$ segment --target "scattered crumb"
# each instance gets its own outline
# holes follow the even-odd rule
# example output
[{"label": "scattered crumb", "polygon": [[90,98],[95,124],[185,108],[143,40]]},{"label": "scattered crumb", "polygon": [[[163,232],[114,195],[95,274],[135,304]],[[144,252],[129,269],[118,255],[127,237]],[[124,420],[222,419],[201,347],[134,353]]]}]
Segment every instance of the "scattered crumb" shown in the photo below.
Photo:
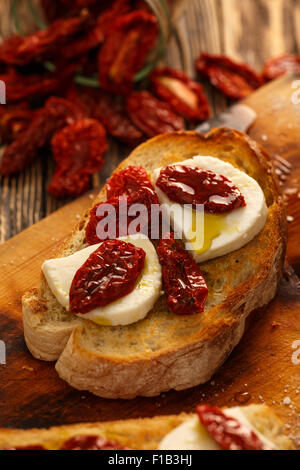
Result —
[{"label": "scattered crumb", "polygon": [[273,321],[272,324],[272,328],[276,328],[282,325],[281,324],[281,323],[277,321]]},{"label": "scattered crumb", "polygon": [[209,383],[213,386],[215,385],[215,381],[213,380]]},{"label": "scattered crumb", "polygon": [[290,223],[294,221],[295,220],[293,216],[289,216],[289,214],[287,217],[287,221]]},{"label": "scattered crumb", "polygon": [[91,199],[94,199],[95,196],[92,194],[91,193],[88,197]]},{"label": "scattered crumb", "polygon": [[284,194],[289,195],[293,195],[297,193],[298,192],[298,188],[295,187],[291,188],[293,187],[288,187],[290,188],[286,188],[284,191]]},{"label": "scattered crumb", "polygon": [[288,405],[292,404],[291,403],[291,401],[290,397],[285,397],[283,401],[283,404]]},{"label": "scattered crumb", "polygon": [[268,136],[264,134],[261,136],[261,137],[263,141],[267,141],[268,140]]},{"label": "scattered crumb", "polygon": [[22,369],[25,370],[31,371],[31,372],[35,370],[31,367],[29,366],[22,366]]}]

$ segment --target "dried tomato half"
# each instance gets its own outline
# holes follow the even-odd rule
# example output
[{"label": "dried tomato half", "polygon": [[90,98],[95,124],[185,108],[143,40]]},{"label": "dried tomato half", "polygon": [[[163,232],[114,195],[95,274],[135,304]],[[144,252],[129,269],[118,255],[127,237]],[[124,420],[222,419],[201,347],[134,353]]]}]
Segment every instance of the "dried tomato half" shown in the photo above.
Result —
[{"label": "dried tomato half", "polygon": [[51,139],[55,132],[64,126],[84,117],[79,109],[70,102],[63,98],[51,97],[47,101],[44,107],[38,111],[32,122],[27,128],[12,144],[6,147],[3,153],[0,169],[0,174],[7,175],[21,171],[37,156],[38,150],[45,146]]},{"label": "dried tomato half", "polygon": [[1,116],[0,114],[0,137],[1,143],[10,143],[14,141],[20,134],[28,128],[34,118],[36,112],[33,109],[18,107],[14,107],[13,109],[9,109]]},{"label": "dried tomato half", "polygon": [[157,69],[152,73],[151,80],[154,91],[157,96],[170,104],[174,111],[182,115],[185,119],[193,121],[209,119],[210,113],[210,107],[207,99],[203,91],[203,87],[198,83],[192,80],[182,71],[172,69],[168,67]]},{"label": "dried tomato half", "polygon": [[97,105],[100,100],[102,95],[100,90],[96,88],[85,86],[78,86],[73,83],[67,89],[65,94],[65,98],[75,104],[82,112],[85,116],[97,119],[95,115],[94,110],[97,106]]},{"label": "dried tomato half", "polygon": [[67,440],[60,448],[60,450],[126,450],[127,448],[117,443],[95,435],[81,435],[75,436]]},{"label": "dried tomato half", "polygon": [[162,273],[165,293],[167,298],[167,303],[168,307],[173,313],[181,315],[189,315],[203,312],[205,303],[208,293],[208,289],[204,278],[199,267],[196,263],[189,255],[175,240],[173,234],[170,234],[161,239],[157,247],[157,251],[160,263],[162,267]]},{"label": "dried tomato half", "polygon": [[300,73],[300,56],[295,55],[291,54],[286,54],[278,57],[272,58],[266,62],[265,66],[264,66],[262,74],[265,80],[269,81],[288,73]]},{"label": "dried tomato half", "polygon": [[44,446],[40,445],[30,445],[26,446],[20,446],[3,449],[6,450],[22,450],[20,451],[27,450],[46,450],[46,448]]},{"label": "dried tomato half", "polygon": [[[151,237],[151,209],[153,205],[158,208],[158,201],[156,193],[151,188],[143,187],[135,193],[129,195],[119,196],[110,198],[106,201],[96,205],[92,209],[90,213],[90,218],[86,228],[86,242],[91,245],[98,243],[102,240],[116,238],[127,235],[131,224],[136,222],[137,216],[135,213],[131,216],[131,209],[140,205],[143,212],[138,216],[139,222],[137,228],[134,224],[134,233],[142,233]],[[111,216],[111,223],[106,227],[102,227],[103,231],[103,237],[97,228],[98,223],[106,223]]]},{"label": "dried tomato half", "polygon": [[218,88],[227,96],[232,99],[243,99],[264,83],[264,79],[246,64],[238,63],[225,56],[202,53],[196,61],[196,69],[200,75],[204,76],[210,80],[211,84]]},{"label": "dried tomato half", "polygon": [[132,90],[134,77],[144,64],[148,54],[154,46],[157,39],[158,31],[158,25],[155,16],[144,11],[136,11],[134,12],[120,16],[113,24],[99,53],[99,60],[98,64],[99,70],[99,81],[101,86],[104,90],[126,95]]},{"label": "dried tomato half", "polygon": [[199,405],[196,409],[199,419],[213,439],[218,443],[223,450],[271,450],[259,438],[251,428],[241,423],[236,419],[225,415],[219,408],[208,405]]},{"label": "dried tomato half", "polygon": [[128,115],[123,103],[115,97],[103,94],[99,99],[94,107],[94,112],[93,117],[101,121],[108,133],[122,142],[131,146],[137,145],[139,143],[143,140],[143,134],[135,125]]},{"label": "dried tomato half", "polygon": [[232,211],[237,208],[246,206],[245,200],[239,189],[227,178],[223,175],[217,174],[209,170],[182,165],[169,165],[161,170],[158,178],[156,184],[171,200],[183,204],[192,204],[195,209],[198,204],[204,204],[204,211],[214,214],[219,214]]},{"label": "dried tomato half", "polygon": [[103,156],[107,148],[105,132],[104,128],[98,121],[91,119],[83,119],[70,124],[55,134],[52,140],[52,149],[54,158],[57,163],[52,180],[48,188],[49,193],[55,197],[60,197],[71,196],[76,197],[80,195],[89,188],[90,180],[90,175],[100,170],[104,163]]},{"label": "dried tomato half", "polygon": [[137,127],[143,131],[145,135],[152,137],[161,133],[165,133],[183,130],[185,126],[183,118],[175,113],[174,112],[168,103],[159,100],[146,91],[132,92],[127,98],[126,103],[126,108],[129,115]]},{"label": "dried tomato half", "polygon": [[7,103],[11,103],[37,97],[46,95],[62,89],[75,72],[77,67],[70,63],[62,72],[54,74],[50,73],[26,75],[21,74],[12,68],[4,75],[0,75],[0,79],[6,84],[6,95]]},{"label": "dried tomato half", "polygon": [[[129,0],[116,0],[111,7],[106,9],[97,16],[95,23],[86,33],[85,36],[74,40],[62,48],[61,52],[62,56],[69,59],[85,53],[103,43],[107,34],[115,20],[120,16],[130,11],[130,4]],[[88,7],[91,2],[86,2]]]},{"label": "dried tomato half", "polygon": [[24,65],[30,63],[38,57],[47,55],[50,53],[57,52],[57,48],[63,45],[73,36],[84,28],[87,24],[88,17],[84,15],[81,16],[63,19],[59,19],[54,22],[45,30],[41,30],[28,36],[23,37],[16,35],[12,36],[3,42],[0,48],[0,60],[7,64],[20,65]]},{"label": "dried tomato half", "polygon": [[138,277],[144,267],[146,252],[142,249],[130,243],[114,239],[104,241],[89,257],[76,273],[71,284],[69,296],[70,300],[70,311],[73,313],[86,313],[98,307],[102,307],[128,294],[133,291]]},{"label": "dried tomato half", "polygon": [[[147,175],[146,171],[143,167],[137,166],[128,166],[128,167],[120,171],[113,174],[106,184],[107,196],[108,198],[115,197],[123,195],[129,195],[137,193],[137,191],[143,187],[151,189],[154,193],[154,189]],[[158,198],[156,203],[158,204]]]}]

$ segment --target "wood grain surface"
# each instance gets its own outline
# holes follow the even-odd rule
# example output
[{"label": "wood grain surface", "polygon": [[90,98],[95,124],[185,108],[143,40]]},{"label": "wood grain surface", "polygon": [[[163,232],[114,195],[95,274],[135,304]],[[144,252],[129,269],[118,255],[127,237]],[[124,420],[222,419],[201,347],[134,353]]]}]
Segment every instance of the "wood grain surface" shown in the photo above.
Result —
[{"label": "wood grain surface", "polygon": [[[300,252],[299,243],[300,209],[299,187],[300,171],[300,106],[292,105],[291,98],[293,91],[291,87],[294,77],[272,84],[267,93],[260,91],[248,99],[248,103],[258,112],[258,119],[249,132],[270,151],[274,159],[288,203],[288,213],[293,219],[289,226],[289,241],[286,273],[276,298],[267,309],[253,314],[250,327],[240,344],[210,382],[202,386],[180,392],[171,391],[156,398],[138,398],[130,401],[101,399],[88,393],[74,390],[58,378],[52,363],[37,362],[27,351],[23,338],[20,301],[22,293],[39,282],[41,262],[56,251],[58,243],[64,239],[82,211],[91,205],[93,192],[65,206],[0,246],[0,338],[6,345],[6,364],[0,364],[0,426],[29,428],[35,426],[41,427],[84,421],[98,421],[191,411],[199,402],[207,402],[220,406],[232,406],[242,403],[267,403],[284,419],[287,434],[293,438],[295,447],[300,449],[300,366],[295,342],[300,340]],[[189,42],[190,58],[184,65],[191,68],[193,57],[202,50],[229,53],[237,58],[245,58],[259,68],[266,57],[286,50],[295,52],[300,44],[300,37],[293,25],[300,14],[300,3],[295,1],[231,0],[201,0],[193,2],[180,22],[179,36]],[[2,212],[1,223],[1,240],[5,239],[27,227],[62,204],[47,197],[44,189],[52,167],[51,161],[44,157],[18,178],[2,180],[1,193]],[[104,173],[95,178],[94,185],[98,187],[127,152],[113,144],[112,152],[107,159]],[[206,88],[216,110],[222,110],[227,101],[218,93]],[[180,64],[181,60],[175,38],[170,45],[168,62]],[[276,32],[276,37],[271,36],[270,30]]]}]

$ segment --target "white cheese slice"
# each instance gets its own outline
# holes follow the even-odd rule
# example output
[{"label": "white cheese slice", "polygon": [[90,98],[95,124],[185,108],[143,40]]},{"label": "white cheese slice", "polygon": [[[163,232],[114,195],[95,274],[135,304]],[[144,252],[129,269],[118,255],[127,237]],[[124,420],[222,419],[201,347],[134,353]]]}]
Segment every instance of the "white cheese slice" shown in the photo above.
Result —
[{"label": "white cheese slice", "polygon": [[[209,170],[226,177],[238,187],[245,199],[246,206],[234,210],[227,214],[219,215],[209,214],[189,208],[183,209],[183,205],[170,200],[166,194],[155,185],[157,179],[162,168],[156,169],[153,173],[153,182],[166,219],[170,221],[174,231],[181,235],[185,243],[185,247],[191,254],[197,263],[224,255],[239,249],[253,239],[262,229],[266,222],[268,212],[263,191],[255,180],[229,163],[217,158],[209,156],[196,156],[191,159],[175,163],[180,165],[191,166]],[[195,236],[195,225],[196,221],[198,229],[197,240]]]},{"label": "white cheese slice", "polygon": [[[161,268],[155,248],[147,236],[141,234],[137,234],[126,237],[121,237],[120,239],[141,248],[146,252],[145,265],[138,279],[135,287],[133,291],[127,295],[114,301],[103,307],[99,307],[85,314],[76,314],[80,317],[91,320],[100,325],[109,325],[113,326],[130,324],[144,318],[153,307],[155,303],[161,294],[162,279],[161,272]],[[76,272],[84,263],[87,259],[101,244],[95,244],[76,252],[69,256],[61,258],[50,259],[44,262],[42,266],[42,270],[52,292],[60,304],[69,311],[69,292],[72,281]]]},{"label": "white cheese slice", "polygon": [[[183,423],[174,429],[163,438],[158,447],[159,450],[221,450],[221,448],[213,438],[209,434],[199,420],[198,416],[194,416]],[[237,420],[242,424],[251,429],[267,447],[275,450],[277,449],[274,443],[256,429],[248,420],[240,407],[235,407],[224,410],[225,415],[238,419]]]}]

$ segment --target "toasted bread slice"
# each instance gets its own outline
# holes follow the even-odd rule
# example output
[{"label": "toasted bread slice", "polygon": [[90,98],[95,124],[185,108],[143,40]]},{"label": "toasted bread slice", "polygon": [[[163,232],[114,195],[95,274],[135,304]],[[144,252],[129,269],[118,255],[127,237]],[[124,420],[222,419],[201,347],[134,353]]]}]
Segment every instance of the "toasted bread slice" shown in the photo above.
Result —
[{"label": "toasted bread slice", "polygon": [[[181,390],[206,382],[226,359],[240,340],[245,330],[245,321],[251,311],[267,304],[274,296],[281,277],[286,243],[286,219],[283,202],[271,164],[264,150],[247,136],[240,132],[224,128],[212,130],[209,134],[187,132],[159,135],[136,148],[127,159],[122,162],[116,171],[120,170],[129,165],[141,165],[151,174],[154,169],[164,164],[185,160],[196,155],[211,155],[232,163],[257,180],[264,192],[268,208],[268,218],[264,228],[250,243],[238,250],[200,265],[208,285],[209,293],[204,313],[190,316],[178,316],[168,311],[165,296],[161,297],[145,319],[127,326],[98,326],[87,320],[76,317],[60,306],[43,278],[39,289],[34,289],[23,296],[24,335],[29,349],[36,358],[48,361],[57,361],[56,368],[59,376],[77,389],[88,390],[101,397],[114,398],[132,398],[136,396],[154,396],[171,389]],[[66,256],[86,246],[85,239],[85,229],[89,216],[88,212],[56,256]],[[104,186],[95,202],[106,200],[106,190]]]},{"label": "toasted bread slice", "polygon": [[[133,419],[121,421],[117,421],[98,423],[86,423],[53,427],[49,429],[32,429],[26,430],[0,429],[0,449],[4,449],[14,447],[34,445],[42,445],[47,449],[53,450],[58,449],[62,446],[65,441],[75,436],[90,435],[97,435],[116,442],[122,446],[137,450],[156,450],[163,437],[175,428],[194,415],[181,413],[180,415],[164,416],[159,416],[152,418]],[[251,424],[271,441],[281,450],[290,450],[292,445],[290,439],[283,435],[283,425],[281,421],[269,407],[265,405],[250,405],[242,408],[244,413]]]}]

